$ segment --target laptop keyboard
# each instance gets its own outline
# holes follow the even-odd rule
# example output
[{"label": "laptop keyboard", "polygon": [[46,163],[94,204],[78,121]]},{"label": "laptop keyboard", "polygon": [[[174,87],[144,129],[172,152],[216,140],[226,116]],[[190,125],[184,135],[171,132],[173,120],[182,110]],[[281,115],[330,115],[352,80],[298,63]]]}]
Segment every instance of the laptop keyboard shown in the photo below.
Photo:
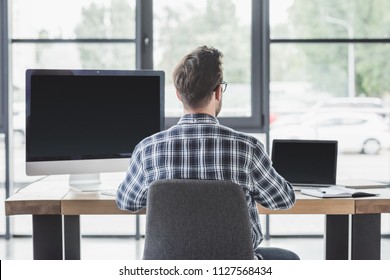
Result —
[{"label": "laptop keyboard", "polygon": [[303,188],[307,187],[311,188],[312,187],[317,187],[315,188],[319,187],[321,188],[326,187],[330,187],[335,185],[325,184],[312,184],[314,185],[306,184],[293,184],[293,187],[299,187]]},{"label": "laptop keyboard", "polygon": [[112,196],[116,196],[117,190],[118,189],[110,189],[106,190],[102,190],[100,193],[101,195]]},{"label": "laptop keyboard", "polygon": [[295,184],[293,185],[292,185],[294,190],[298,191],[299,190],[303,189],[304,188],[325,188],[330,187],[335,185],[323,184],[314,184],[316,185],[305,184],[303,185]]}]

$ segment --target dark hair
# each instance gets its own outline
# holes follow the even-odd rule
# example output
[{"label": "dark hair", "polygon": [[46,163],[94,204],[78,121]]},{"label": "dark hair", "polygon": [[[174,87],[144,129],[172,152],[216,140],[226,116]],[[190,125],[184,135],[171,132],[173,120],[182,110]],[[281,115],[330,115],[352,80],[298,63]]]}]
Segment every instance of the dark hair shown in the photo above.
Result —
[{"label": "dark hair", "polygon": [[176,67],[173,73],[173,80],[176,89],[182,97],[183,103],[190,108],[200,108],[206,105],[210,99],[213,92],[223,79],[222,59],[223,55],[220,51],[212,47],[203,46],[197,48],[185,56],[182,60]]}]

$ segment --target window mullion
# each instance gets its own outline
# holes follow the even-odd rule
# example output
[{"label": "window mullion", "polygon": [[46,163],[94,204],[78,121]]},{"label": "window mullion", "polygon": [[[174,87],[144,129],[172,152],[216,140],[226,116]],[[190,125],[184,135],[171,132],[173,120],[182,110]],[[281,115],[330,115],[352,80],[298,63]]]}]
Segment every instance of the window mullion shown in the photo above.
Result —
[{"label": "window mullion", "polygon": [[153,0],[137,0],[136,5],[136,69],[153,69]]}]

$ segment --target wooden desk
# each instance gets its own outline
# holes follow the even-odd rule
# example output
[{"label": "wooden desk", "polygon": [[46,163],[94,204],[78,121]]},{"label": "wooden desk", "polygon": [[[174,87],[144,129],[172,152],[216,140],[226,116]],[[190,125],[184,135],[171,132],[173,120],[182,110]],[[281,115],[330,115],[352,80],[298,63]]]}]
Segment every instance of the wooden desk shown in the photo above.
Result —
[{"label": "wooden desk", "polygon": [[[84,193],[69,189],[66,178],[59,176],[55,176],[36,182],[21,190],[5,201],[6,215],[31,214],[33,218],[33,241],[34,259],[80,259],[80,215],[92,215],[101,214],[126,215],[133,214],[126,211],[119,210],[116,206],[114,197],[102,195],[97,192]],[[354,199],[345,198],[331,199],[323,199],[306,196],[297,191],[297,203],[289,210],[270,210],[258,205],[259,214],[326,214],[325,236],[326,250],[326,259],[380,259],[380,213],[390,213],[390,189],[370,189],[371,192],[380,193],[380,197],[373,197]],[[137,214],[146,214],[144,209]]]},{"label": "wooden desk", "polygon": [[326,214],[325,227],[325,249],[326,259],[380,259],[381,235],[381,213],[390,213],[390,189],[383,188],[379,189],[370,189],[366,191],[380,194],[378,197],[353,198],[341,198],[325,199],[306,196],[298,192],[296,204],[291,208],[287,210],[269,210],[258,205],[259,213],[266,214]]}]

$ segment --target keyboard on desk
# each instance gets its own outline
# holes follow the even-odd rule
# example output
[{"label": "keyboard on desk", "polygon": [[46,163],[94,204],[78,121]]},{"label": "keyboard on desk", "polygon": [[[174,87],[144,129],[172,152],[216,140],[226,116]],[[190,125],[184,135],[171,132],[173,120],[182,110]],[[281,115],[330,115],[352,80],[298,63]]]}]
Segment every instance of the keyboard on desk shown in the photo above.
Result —
[{"label": "keyboard on desk", "polygon": [[116,196],[117,190],[118,189],[109,189],[105,190],[101,190],[100,193],[102,195],[112,196]]},{"label": "keyboard on desk", "polygon": [[297,191],[298,191],[304,188],[325,188],[335,186],[337,185],[327,184],[292,184],[294,190]]}]

